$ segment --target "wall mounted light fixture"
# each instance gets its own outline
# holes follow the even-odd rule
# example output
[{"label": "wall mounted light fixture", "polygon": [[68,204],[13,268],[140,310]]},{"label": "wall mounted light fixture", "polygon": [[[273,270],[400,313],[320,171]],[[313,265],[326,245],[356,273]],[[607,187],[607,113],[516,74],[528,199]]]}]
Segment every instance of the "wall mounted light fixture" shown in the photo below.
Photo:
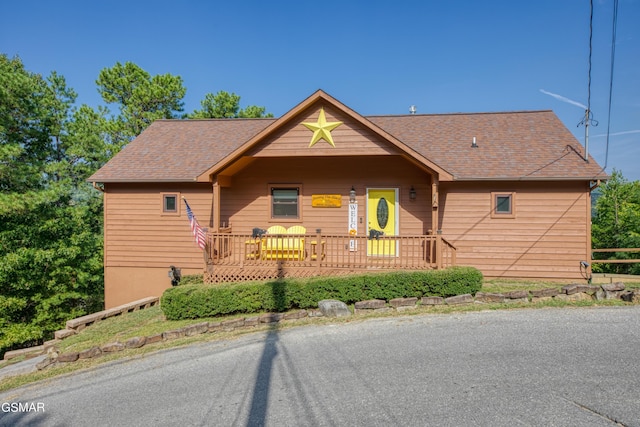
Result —
[{"label": "wall mounted light fixture", "polygon": [[356,192],[354,187],[352,186],[351,190],[349,192],[349,199],[350,203],[355,203],[356,201]]},{"label": "wall mounted light fixture", "polygon": [[409,196],[412,201],[416,199],[417,195],[417,193],[415,189],[412,184],[409,192]]}]

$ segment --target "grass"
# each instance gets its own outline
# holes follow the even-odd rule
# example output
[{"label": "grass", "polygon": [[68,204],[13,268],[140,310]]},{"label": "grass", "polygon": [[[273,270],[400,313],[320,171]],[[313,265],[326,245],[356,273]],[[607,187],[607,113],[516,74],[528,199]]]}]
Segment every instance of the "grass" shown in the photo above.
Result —
[{"label": "grass", "polygon": [[[109,318],[91,325],[78,334],[62,340],[58,345],[59,353],[78,352],[116,341],[123,342],[132,337],[150,336],[189,325],[209,321],[216,322],[241,317],[241,315],[203,319],[172,321],[166,321],[160,308],[156,306],[150,308]],[[21,375],[0,380],[0,391],[8,390],[33,382],[67,374],[124,358],[141,357],[147,353],[201,342],[234,338],[250,333],[271,329],[273,325],[264,325],[224,332],[208,333],[146,345],[137,349],[130,349],[72,363],[55,365],[38,372]],[[613,306],[630,304],[618,300],[601,301],[583,301],[573,302],[557,300],[536,303],[503,303],[456,305],[445,305],[429,307],[417,306],[399,313],[394,311],[369,313],[347,318],[307,318],[283,321],[278,324],[279,329],[311,324],[332,324],[358,321],[373,318],[413,315],[418,314],[443,314],[489,310],[496,310],[528,308],[563,307]],[[487,280],[480,291],[490,293],[501,293],[524,289],[528,290],[563,286],[568,283],[542,282],[525,282],[509,280]],[[636,276],[638,280],[624,280],[626,288],[640,288],[640,277]],[[610,278],[606,278],[600,283],[609,283]],[[8,362],[1,362],[0,368],[6,366]]]}]

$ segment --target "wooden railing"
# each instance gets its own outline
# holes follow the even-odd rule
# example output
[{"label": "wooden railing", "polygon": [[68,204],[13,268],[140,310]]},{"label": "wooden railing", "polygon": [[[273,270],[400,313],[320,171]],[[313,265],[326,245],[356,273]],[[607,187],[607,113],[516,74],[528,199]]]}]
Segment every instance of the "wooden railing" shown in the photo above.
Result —
[{"label": "wooden railing", "polygon": [[241,269],[273,266],[304,269],[304,275],[319,275],[340,270],[352,271],[386,269],[430,269],[443,268],[456,265],[456,248],[440,235],[382,236],[376,239],[369,239],[365,236],[310,234],[265,235],[257,237],[251,235],[222,232],[224,233],[208,233],[207,264],[214,269],[234,267]]},{"label": "wooden railing", "polygon": [[[613,264],[634,263],[640,263],[640,259],[593,259],[593,255],[592,258],[591,263],[609,263]],[[640,248],[615,248],[611,249],[607,248],[608,249],[592,249],[592,253],[607,253],[630,252],[640,252]]]}]

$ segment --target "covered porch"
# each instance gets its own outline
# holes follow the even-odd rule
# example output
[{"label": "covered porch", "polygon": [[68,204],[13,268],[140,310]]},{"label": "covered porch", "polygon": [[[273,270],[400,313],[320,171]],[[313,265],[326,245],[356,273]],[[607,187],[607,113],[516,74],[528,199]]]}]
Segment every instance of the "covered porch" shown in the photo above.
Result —
[{"label": "covered porch", "polygon": [[386,270],[439,269],[456,265],[456,248],[439,234],[420,235],[384,236],[376,237],[318,233],[265,235],[241,234],[233,233],[230,227],[207,235],[207,244],[205,252],[205,282],[210,283],[261,280],[290,277],[333,276]]}]

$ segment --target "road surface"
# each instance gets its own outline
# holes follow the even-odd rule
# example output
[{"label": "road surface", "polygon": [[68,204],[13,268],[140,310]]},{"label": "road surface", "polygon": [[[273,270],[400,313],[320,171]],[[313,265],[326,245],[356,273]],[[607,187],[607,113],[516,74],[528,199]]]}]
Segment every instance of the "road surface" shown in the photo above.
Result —
[{"label": "road surface", "polygon": [[94,369],[0,394],[0,425],[77,426],[340,426],[344,425],[371,426],[616,426],[640,426],[640,306],[622,307],[505,310],[441,315],[418,315],[260,332],[229,341],[203,343],[102,366]]}]

